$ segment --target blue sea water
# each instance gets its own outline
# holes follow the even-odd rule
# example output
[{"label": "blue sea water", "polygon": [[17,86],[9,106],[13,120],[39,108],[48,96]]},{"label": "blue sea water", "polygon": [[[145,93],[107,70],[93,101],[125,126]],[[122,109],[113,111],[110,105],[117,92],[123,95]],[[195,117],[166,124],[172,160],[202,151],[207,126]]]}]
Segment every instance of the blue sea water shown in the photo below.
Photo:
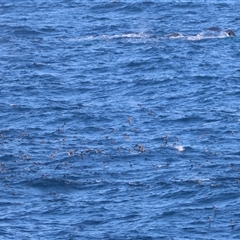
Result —
[{"label": "blue sea water", "polygon": [[[123,240],[130,239],[240,239],[240,169],[240,107],[239,103],[240,91],[239,1],[158,1],[114,0],[96,1],[78,0],[68,1],[22,0],[14,1],[0,0],[0,42],[1,46],[0,65],[0,185],[1,189],[0,210],[0,239],[104,239]],[[231,29],[238,35],[233,38],[224,35],[224,29]],[[217,32],[205,30],[211,26],[223,29]]]}]

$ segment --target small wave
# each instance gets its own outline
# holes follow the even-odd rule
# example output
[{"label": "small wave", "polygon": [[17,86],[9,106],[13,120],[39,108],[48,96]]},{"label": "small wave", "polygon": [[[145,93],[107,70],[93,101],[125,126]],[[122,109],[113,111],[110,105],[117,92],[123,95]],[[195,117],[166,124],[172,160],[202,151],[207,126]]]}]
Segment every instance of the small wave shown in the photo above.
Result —
[{"label": "small wave", "polygon": [[13,34],[14,33],[16,35],[22,36],[31,35],[39,35],[40,33],[39,31],[30,27],[24,26],[17,26],[12,28],[14,28]]}]

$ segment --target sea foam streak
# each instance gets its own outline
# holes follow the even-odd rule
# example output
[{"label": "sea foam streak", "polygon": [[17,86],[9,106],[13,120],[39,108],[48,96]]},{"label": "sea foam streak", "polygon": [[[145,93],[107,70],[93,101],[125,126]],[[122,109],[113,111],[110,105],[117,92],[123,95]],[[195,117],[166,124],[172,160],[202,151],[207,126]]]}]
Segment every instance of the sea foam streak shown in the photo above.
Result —
[{"label": "sea foam streak", "polygon": [[230,37],[223,31],[217,32],[206,31],[204,31],[196,35],[185,35],[181,33],[175,33],[162,36],[155,36],[143,33],[131,33],[115,34],[111,35],[105,34],[97,36],[93,35],[83,36],[79,36],[81,37],[71,39],[71,41],[85,41],[104,40],[125,39],[142,39],[150,41],[163,40],[170,39],[174,40],[175,39],[181,39],[191,41],[197,41],[207,39],[211,39],[226,38]]}]

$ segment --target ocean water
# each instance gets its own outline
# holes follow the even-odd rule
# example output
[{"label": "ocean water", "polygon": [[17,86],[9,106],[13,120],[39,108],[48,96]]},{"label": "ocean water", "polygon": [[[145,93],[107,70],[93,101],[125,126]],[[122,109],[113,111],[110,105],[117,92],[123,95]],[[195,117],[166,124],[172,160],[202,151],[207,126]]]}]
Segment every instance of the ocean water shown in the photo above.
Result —
[{"label": "ocean water", "polygon": [[[0,210],[0,239],[110,239],[115,240],[154,239],[240,239],[240,129],[240,52],[239,47],[240,1],[143,1],[49,0],[22,0],[14,1],[0,0],[0,42],[1,46],[0,65],[0,185],[1,189]],[[237,37],[226,37],[225,29],[232,29]],[[222,28],[217,31],[206,30],[212,27]]]}]

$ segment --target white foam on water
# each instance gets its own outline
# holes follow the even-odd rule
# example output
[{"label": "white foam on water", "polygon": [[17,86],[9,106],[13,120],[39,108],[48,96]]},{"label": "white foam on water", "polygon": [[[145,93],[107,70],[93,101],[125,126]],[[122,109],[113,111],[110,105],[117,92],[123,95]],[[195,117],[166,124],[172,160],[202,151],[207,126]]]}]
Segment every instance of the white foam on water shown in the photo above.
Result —
[{"label": "white foam on water", "polygon": [[181,152],[185,150],[185,148],[181,145],[175,145],[174,143],[173,147],[178,151]]}]

